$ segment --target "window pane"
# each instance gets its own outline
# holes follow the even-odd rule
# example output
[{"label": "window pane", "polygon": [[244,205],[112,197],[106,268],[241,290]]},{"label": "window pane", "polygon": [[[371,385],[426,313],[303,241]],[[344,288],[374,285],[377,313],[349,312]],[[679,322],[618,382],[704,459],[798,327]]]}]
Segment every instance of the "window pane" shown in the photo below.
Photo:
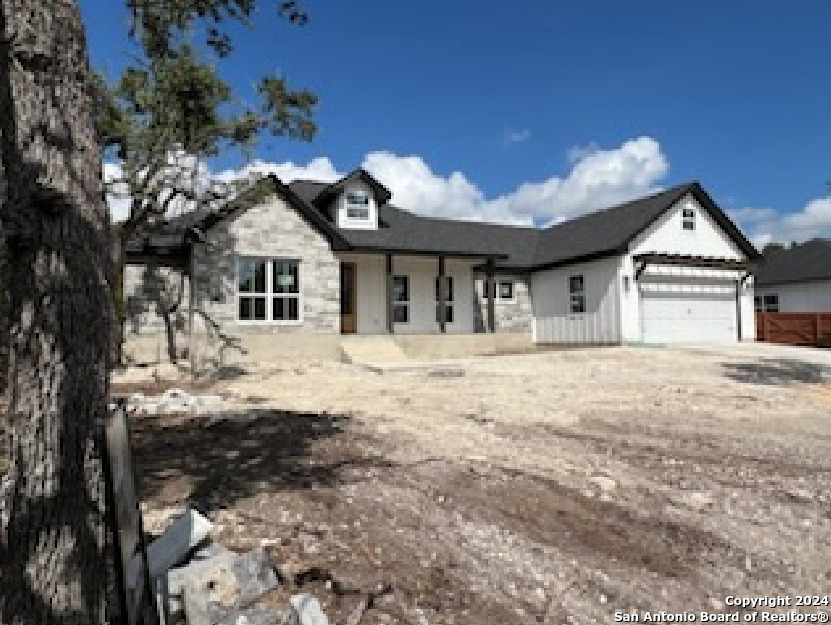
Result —
[{"label": "window pane", "polygon": [[254,302],[254,320],[266,320],[266,297],[257,297],[253,298]]},{"label": "window pane", "polygon": [[569,278],[569,287],[570,293],[578,293],[583,292],[584,288],[584,281],[583,276],[573,276]]},{"label": "window pane", "polygon": [[585,299],[583,295],[572,295],[571,298],[571,313],[581,313],[585,312]]},{"label": "window pane", "polygon": [[393,313],[393,319],[395,323],[408,323],[409,319],[409,305],[404,305],[398,304],[394,306]]},{"label": "window pane", "polygon": [[[453,305],[445,305],[445,323],[453,323]],[[436,322],[440,324],[440,318],[439,314],[440,308],[437,304],[436,309]]]},{"label": "window pane", "polygon": [[299,320],[299,302],[297,297],[275,297],[273,300],[273,319],[281,321],[295,321]]},{"label": "window pane", "polygon": [[408,276],[393,276],[393,289],[394,301],[403,302],[409,302],[409,281]]},{"label": "window pane", "polygon": [[299,293],[299,265],[297,261],[288,261],[283,260],[279,261],[273,261],[272,278],[273,293]]},{"label": "window pane", "polygon": [[347,218],[357,220],[364,220],[364,221],[369,219],[369,212],[367,208],[359,208],[347,207]]},{"label": "window pane", "polygon": [[248,320],[253,319],[253,310],[252,299],[249,297],[239,297],[239,305],[238,318],[241,320]]},{"label": "window pane", "polygon": [[504,282],[500,282],[499,288],[500,298],[503,299],[513,299],[513,292],[514,286],[513,282],[502,281]]},{"label": "window pane", "polygon": [[367,194],[359,192],[352,192],[346,194],[347,204],[353,206],[368,206],[369,202],[369,198]]},{"label": "window pane", "polygon": [[262,275],[262,283],[259,285],[261,290],[257,292],[264,292],[264,284],[265,268],[264,263],[258,262],[251,259],[238,259],[238,292],[255,292],[255,285],[258,275]]}]

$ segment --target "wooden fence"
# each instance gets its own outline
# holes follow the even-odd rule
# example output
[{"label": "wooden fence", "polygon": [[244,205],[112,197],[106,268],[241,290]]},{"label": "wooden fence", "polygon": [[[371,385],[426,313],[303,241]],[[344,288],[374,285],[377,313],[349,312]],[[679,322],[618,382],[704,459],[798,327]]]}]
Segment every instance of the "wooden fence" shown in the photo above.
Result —
[{"label": "wooden fence", "polygon": [[756,341],[761,341],[806,346],[831,347],[831,313],[766,313],[756,312]]}]

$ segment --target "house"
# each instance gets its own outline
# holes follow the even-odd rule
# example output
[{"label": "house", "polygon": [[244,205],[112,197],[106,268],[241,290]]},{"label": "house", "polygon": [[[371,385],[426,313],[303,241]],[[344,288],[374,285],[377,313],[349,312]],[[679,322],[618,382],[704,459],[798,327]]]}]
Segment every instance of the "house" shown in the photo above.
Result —
[{"label": "house", "polygon": [[831,313],[831,240],[815,239],[787,249],[775,250],[765,256],[764,262],[759,265],[756,277],[756,287],[755,306],[757,312],[810,313]]},{"label": "house", "polygon": [[124,293],[128,343],[146,353],[184,333],[191,351],[197,343],[221,345],[220,350],[247,352],[250,357],[265,357],[269,350],[317,356],[337,346],[342,334],[377,335],[484,335],[544,344],[602,344],[753,340],[754,334],[752,267],[759,253],[698,183],[691,183],[542,229],[429,218],[393,206],[391,192],[365,171],[359,169],[333,184],[300,180],[287,185],[272,175],[219,211],[187,213],[159,227],[148,229],[130,243]]}]

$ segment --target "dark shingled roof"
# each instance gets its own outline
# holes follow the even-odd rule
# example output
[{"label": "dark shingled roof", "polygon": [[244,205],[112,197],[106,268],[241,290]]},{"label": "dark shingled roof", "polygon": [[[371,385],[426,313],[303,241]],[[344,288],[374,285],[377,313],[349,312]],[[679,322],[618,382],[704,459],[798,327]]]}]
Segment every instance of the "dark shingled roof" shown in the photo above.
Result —
[{"label": "dark shingled roof", "polygon": [[[546,268],[623,253],[627,250],[630,243],[662,214],[687,194],[692,194],[752,260],[759,255],[753,246],[696,182],[680,185],[656,194],[592,213],[543,229],[425,217],[387,204],[379,206],[379,230],[340,229],[322,211],[316,202],[338,185],[315,181],[295,181],[287,186],[272,176],[257,184],[273,184],[275,192],[282,194],[315,226],[329,236],[335,249],[420,254],[441,254],[484,258],[494,257],[499,268],[517,270]],[[203,231],[240,208],[231,207],[210,213],[184,215],[171,221],[165,232],[185,233],[194,227]],[[359,169],[353,176],[369,176]]]},{"label": "dark shingled roof", "polygon": [[757,286],[770,286],[780,284],[806,281],[831,279],[831,240],[815,239],[789,249],[773,251],[765,255],[764,259],[757,269],[755,281]]}]

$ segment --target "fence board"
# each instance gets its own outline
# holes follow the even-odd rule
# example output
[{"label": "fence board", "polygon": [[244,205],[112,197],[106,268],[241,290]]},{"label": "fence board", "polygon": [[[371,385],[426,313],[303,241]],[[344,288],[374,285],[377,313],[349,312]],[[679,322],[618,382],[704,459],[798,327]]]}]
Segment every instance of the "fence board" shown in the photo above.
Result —
[{"label": "fence board", "polygon": [[831,347],[831,313],[768,313],[756,312],[756,337],[757,341],[806,346]]}]

